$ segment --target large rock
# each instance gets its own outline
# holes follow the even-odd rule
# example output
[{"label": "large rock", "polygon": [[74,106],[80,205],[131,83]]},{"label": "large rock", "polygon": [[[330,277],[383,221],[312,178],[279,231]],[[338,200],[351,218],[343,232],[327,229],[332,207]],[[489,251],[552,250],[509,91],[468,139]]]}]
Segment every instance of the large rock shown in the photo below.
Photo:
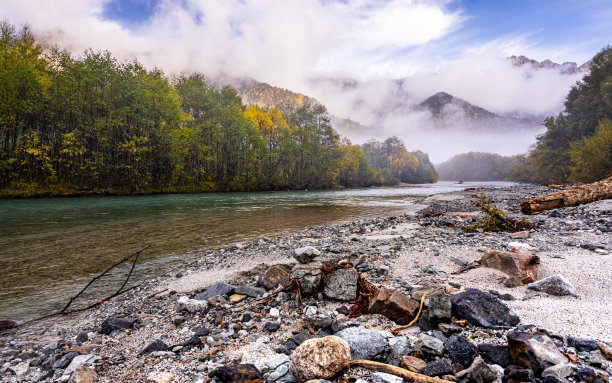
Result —
[{"label": "large rock", "polygon": [[276,288],[279,284],[284,285],[288,283],[291,278],[289,273],[279,266],[272,266],[266,270],[261,278],[260,283],[269,289]]},{"label": "large rock", "polygon": [[220,295],[225,295],[234,293],[236,286],[221,282],[218,282],[213,285],[203,292],[199,294],[194,297],[195,300],[199,300],[206,301],[211,298]]},{"label": "large rock", "polygon": [[473,344],[465,337],[456,334],[452,334],[444,343],[444,345],[451,358],[454,363],[460,364],[463,368],[467,368],[471,365],[473,361],[478,355],[478,348]]},{"label": "large rock", "polygon": [[291,277],[299,281],[300,287],[302,294],[306,295],[310,295],[315,293],[319,291],[322,279],[322,269],[321,271],[322,264],[318,262],[313,262],[308,264],[298,264],[293,268],[292,272]]},{"label": "large rock", "polygon": [[569,295],[578,296],[577,291],[570,281],[564,276],[560,274],[558,274],[543,279],[533,283],[530,283],[527,287],[534,290],[544,292],[551,295],[560,296]]},{"label": "large rock", "polygon": [[492,364],[496,364],[504,368],[512,364],[509,348],[505,345],[501,345],[489,343],[483,343],[478,345],[478,350],[480,354],[486,362]]},{"label": "large rock", "polygon": [[335,335],[345,340],[350,347],[352,360],[371,359],[384,351],[388,345],[388,342],[386,338],[377,332],[367,329],[362,326],[357,327],[351,327],[338,332]]},{"label": "large rock", "polygon": [[508,275],[509,277],[505,284],[509,287],[515,287],[530,283],[537,281],[538,265],[540,261],[538,256],[526,254],[515,249],[511,252],[507,252],[492,250],[482,255],[480,262],[481,266],[496,269],[501,271]]},{"label": "large rock", "polygon": [[329,298],[338,300],[351,301],[356,300],[358,275],[356,269],[352,268],[348,268],[338,269],[335,271],[326,275],[326,283],[324,289],[324,294]]},{"label": "large rock", "polygon": [[237,364],[239,365],[227,366],[221,366],[217,368],[209,374],[209,377],[214,378],[220,383],[250,383],[261,382],[262,374],[253,364]]},{"label": "large rock", "polygon": [[459,319],[465,319],[470,323],[474,325],[488,328],[516,326],[520,321],[519,317],[515,314],[503,303],[498,299],[491,295],[476,289],[471,288],[464,292],[451,297],[453,316]]},{"label": "large rock", "polygon": [[295,377],[298,382],[304,382],[313,379],[327,379],[332,377],[342,370],[347,367],[351,358],[351,350],[348,343],[340,337],[334,336],[328,336],[323,338],[315,338],[307,340],[295,349],[292,354],[292,359],[289,365],[289,371]]},{"label": "large rock", "polygon": [[381,287],[375,297],[369,302],[368,312],[383,315],[401,325],[408,324],[415,316],[419,308],[419,303],[398,291],[393,292],[383,287]]},{"label": "large rock", "polygon": [[557,348],[553,341],[547,336],[538,332],[526,332],[514,330],[507,333],[507,338],[511,356],[514,365],[533,370],[538,375],[545,369],[561,363],[567,363],[567,359]]},{"label": "large rock", "polygon": [[311,246],[306,246],[294,250],[293,256],[299,263],[304,264],[308,263],[312,261],[321,254],[319,250]]},{"label": "large rock", "polygon": [[457,379],[462,383],[486,383],[501,382],[499,376],[495,370],[486,364],[482,358],[477,357],[474,361],[470,367],[460,372],[456,375]]},{"label": "large rock", "polygon": [[101,325],[100,333],[108,335],[115,331],[119,330],[128,329],[132,327],[136,321],[136,319],[128,318],[107,318]]}]

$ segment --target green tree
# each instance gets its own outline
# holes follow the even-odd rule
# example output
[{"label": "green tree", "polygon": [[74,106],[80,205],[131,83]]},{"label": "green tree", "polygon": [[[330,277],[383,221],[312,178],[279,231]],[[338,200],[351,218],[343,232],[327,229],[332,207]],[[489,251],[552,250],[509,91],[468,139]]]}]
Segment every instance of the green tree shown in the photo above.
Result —
[{"label": "green tree", "polygon": [[575,145],[571,150],[570,154],[574,164],[571,168],[571,175],[570,179],[574,181],[591,182],[597,181],[606,177],[612,170],[612,120],[604,120],[599,125],[599,127],[595,135],[585,138],[582,143]]}]

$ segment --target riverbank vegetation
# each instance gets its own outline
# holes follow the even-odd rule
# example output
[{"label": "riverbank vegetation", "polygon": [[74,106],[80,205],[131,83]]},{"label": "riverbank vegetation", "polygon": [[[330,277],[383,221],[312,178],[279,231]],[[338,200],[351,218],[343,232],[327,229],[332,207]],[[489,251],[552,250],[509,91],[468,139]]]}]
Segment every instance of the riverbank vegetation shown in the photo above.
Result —
[{"label": "riverbank vegetation", "polygon": [[514,180],[541,183],[590,182],[603,179],[612,169],[612,47],[606,47],[592,58],[591,72],[587,75],[571,89],[566,98],[564,111],[557,116],[547,118],[544,123],[547,129],[537,140],[535,148],[527,155],[521,157],[513,175]]},{"label": "riverbank vegetation", "polygon": [[278,108],[246,107],[232,87],[217,88],[198,73],[168,76],[158,69],[147,69],[136,61],[121,63],[108,52],[87,51],[77,58],[58,48],[44,49],[38,44],[27,26],[19,30],[5,21],[0,26],[0,196],[15,196],[98,194],[127,194],[167,192],[233,191],[347,187],[408,182],[435,182],[437,175],[426,154],[420,152],[408,153],[400,139],[392,138],[374,148],[356,146],[333,130],[326,108],[319,105]]}]

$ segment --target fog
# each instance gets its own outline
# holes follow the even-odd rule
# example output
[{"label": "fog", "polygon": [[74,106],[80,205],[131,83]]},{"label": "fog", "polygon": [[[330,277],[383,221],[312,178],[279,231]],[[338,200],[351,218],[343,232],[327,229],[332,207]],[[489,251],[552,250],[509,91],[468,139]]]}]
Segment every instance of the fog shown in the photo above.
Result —
[{"label": "fog", "polygon": [[80,55],[85,49],[108,50],[120,60],[137,59],[148,67],[158,67],[170,74],[197,71],[211,77],[221,74],[234,77],[249,77],[314,97],[326,106],[332,115],[357,121],[368,128],[364,130],[343,132],[355,142],[396,135],[403,139],[409,149],[426,151],[436,163],[455,154],[470,151],[483,151],[511,154],[525,152],[543,129],[537,123],[531,128],[476,126],[457,109],[449,112],[442,127],[427,111],[414,109],[416,105],[435,93],[444,91],[497,114],[526,117],[553,115],[561,110],[565,94],[581,75],[563,75],[553,70],[534,71],[526,67],[514,67],[507,58],[510,54],[523,54],[523,46],[515,36],[481,45],[455,46],[455,37],[469,16],[448,6],[448,1],[357,0],[353,1],[318,0],[162,0],[157,3],[151,17],[139,23],[110,20],[105,10],[116,2],[107,0],[59,0],[51,2],[32,0],[15,0],[0,2],[0,13],[12,24],[29,23],[39,39],[56,44]]}]

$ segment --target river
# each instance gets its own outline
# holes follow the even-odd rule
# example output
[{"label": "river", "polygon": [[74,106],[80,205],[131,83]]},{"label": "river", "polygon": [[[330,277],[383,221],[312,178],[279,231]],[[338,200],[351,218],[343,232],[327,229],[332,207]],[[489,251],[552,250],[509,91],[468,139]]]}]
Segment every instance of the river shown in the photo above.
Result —
[{"label": "river", "polygon": [[[477,186],[505,186],[511,184],[498,182],[457,184],[450,182],[441,182],[436,184],[320,191],[184,194],[139,196],[0,200],[0,320],[24,321],[50,313],[60,308],[93,277],[121,258],[148,245],[152,246],[143,255],[130,284],[160,274],[174,264],[195,259],[197,250],[208,249],[254,239],[261,236],[278,236],[310,227],[371,217],[397,215],[410,210],[417,197]],[[105,296],[119,287],[127,272],[127,265],[95,284],[84,298],[87,303]]]}]

